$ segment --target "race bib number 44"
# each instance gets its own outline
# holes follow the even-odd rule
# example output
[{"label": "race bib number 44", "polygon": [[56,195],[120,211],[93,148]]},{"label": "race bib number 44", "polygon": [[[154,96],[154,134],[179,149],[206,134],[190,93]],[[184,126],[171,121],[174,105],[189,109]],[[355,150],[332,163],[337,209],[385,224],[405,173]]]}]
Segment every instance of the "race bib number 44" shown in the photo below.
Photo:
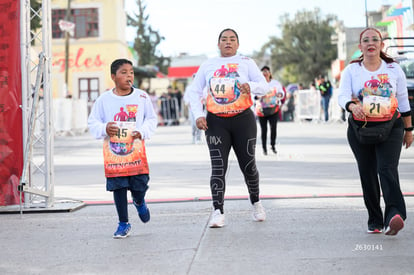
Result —
[{"label": "race bib number 44", "polygon": [[210,84],[211,94],[212,92],[213,97],[217,103],[222,104],[227,104],[232,102],[237,99],[237,94],[235,90],[236,88],[236,79],[230,78],[212,78]]},{"label": "race bib number 44", "polygon": [[389,97],[377,96],[370,95],[368,96],[364,96],[363,101],[363,110],[366,115],[370,117],[387,117],[391,115],[391,100]]}]

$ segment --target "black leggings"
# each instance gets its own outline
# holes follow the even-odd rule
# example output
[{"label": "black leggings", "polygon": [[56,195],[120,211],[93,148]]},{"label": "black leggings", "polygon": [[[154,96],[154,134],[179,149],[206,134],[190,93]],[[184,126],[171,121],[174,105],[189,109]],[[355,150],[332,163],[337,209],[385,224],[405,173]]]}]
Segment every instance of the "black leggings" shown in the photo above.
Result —
[{"label": "black leggings", "polygon": [[267,122],[269,122],[270,130],[270,144],[273,148],[274,147],[276,143],[277,131],[277,123],[279,115],[279,112],[276,112],[276,113],[269,116],[259,117],[259,121],[261,128],[261,137],[263,150],[268,151],[266,150],[267,146],[266,144],[267,142]]},{"label": "black leggings", "polygon": [[[391,218],[396,214],[400,214],[403,219],[406,220],[406,208],[404,199],[400,187],[398,168],[403,138],[403,123],[402,119],[397,119],[393,128],[388,138],[385,142],[371,145],[360,144],[355,136],[354,129],[349,124],[347,133],[348,141],[357,161],[363,193],[364,200],[368,213],[368,225],[377,226],[387,226]],[[385,206],[384,216],[380,206],[380,196],[382,190]]]},{"label": "black leggings", "polygon": [[[128,222],[128,201],[127,194],[128,188],[124,187],[126,188],[123,188],[117,189],[113,191],[113,195],[116,208],[119,220],[119,222]],[[133,200],[139,205],[143,202],[145,194],[145,192],[139,191],[130,190]]]},{"label": "black leggings", "polygon": [[257,130],[256,121],[253,113],[249,108],[240,114],[233,117],[219,117],[208,112],[206,119],[208,128],[206,132],[206,139],[209,149],[210,154],[212,171],[210,181],[214,209],[219,209],[223,214],[223,210],[225,187],[225,177],[228,165],[228,157],[232,146],[237,157],[240,168],[244,176],[248,190],[251,203],[259,202],[259,174],[256,166],[255,153]]}]

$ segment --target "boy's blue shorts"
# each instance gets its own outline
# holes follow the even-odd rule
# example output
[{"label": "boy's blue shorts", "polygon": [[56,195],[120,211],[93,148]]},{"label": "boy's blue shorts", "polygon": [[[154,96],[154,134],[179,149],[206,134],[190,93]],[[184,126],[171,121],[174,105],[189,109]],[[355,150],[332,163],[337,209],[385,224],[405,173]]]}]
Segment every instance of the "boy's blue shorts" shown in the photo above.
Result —
[{"label": "boy's blue shorts", "polygon": [[107,178],[106,185],[107,192],[108,191],[112,191],[123,188],[128,188],[129,190],[145,192],[148,188],[149,176],[148,174],[143,174],[139,175],[120,177],[115,177]]}]

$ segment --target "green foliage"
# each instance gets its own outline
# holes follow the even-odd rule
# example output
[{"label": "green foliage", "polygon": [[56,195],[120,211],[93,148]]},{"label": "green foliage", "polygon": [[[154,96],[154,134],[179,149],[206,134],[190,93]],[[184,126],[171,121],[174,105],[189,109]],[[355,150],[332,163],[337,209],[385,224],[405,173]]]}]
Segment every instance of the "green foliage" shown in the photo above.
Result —
[{"label": "green foliage", "polygon": [[321,73],[326,75],[331,66],[331,62],[336,59],[337,53],[336,45],[332,43],[332,37],[335,32],[333,25],[336,21],[336,16],[330,15],[323,19],[320,10],[316,8],[314,11],[301,11],[297,12],[293,19],[290,19],[288,13],[280,18],[281,22],[279,26],[282,31],[282,37],[278,38],[274,36],[270,38],[269,42],[264,45],[259,55],[263,55],[266,52],[270,53],[274,75],[280,76],[283,83],[302,82],[305,86]]},{"label": "green foliage", "polygon": [[159,34],[159,32],[152,29],[152,27],[147,23],[149,16],[145,14],[146,5],[141,0],[137,0],[138,13],[134,13],[133,16],[127,15],[127,25],[137,28],[137,35],[134,41],[134,49],[138,55],[138,65],[142,66],[147,65],[154,65],[158,67],[161,72],[167,73],[168,67],[170,63],[170,57],[164,57],[161,53],[157,52],[157,47],[165,38]]},{"label": "green foliage", "polygon": [[[41,28],[41,16],[40,18],[42,5],[41,2],[41,0],[30,0],[30,8],[31,6],[30,15],[30,29],[32,33],[31,35],[32,39],[34,37],[33,33],[40,28]],[[34,41],[32,41],[32,44],[34,44]]]}]

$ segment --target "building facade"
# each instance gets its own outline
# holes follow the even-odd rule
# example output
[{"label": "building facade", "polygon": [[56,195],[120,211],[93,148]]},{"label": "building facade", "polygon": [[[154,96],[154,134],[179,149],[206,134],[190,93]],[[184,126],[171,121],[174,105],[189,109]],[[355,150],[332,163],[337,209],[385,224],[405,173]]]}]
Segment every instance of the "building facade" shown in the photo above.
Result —
[{"label": "building facade", "polygon": [[[376,11],[371,11],[367,12],[367,21],[368,25],[355,28],[348,28],[339,23],[336,30],[337,36],[338,57],[339,58],[332,63],[332,77],[335,82],[339,83],[341,73],[345,66],[352,60],[359,57],[361,53],[358,48],[360,32],[367,27],[374,27],[380,30],[384,37],[402,37],[413,36],[413,0],[402,0],[393,5],[383,5]],[[395,41],[385,41],[385,51],[390,43],[399,43],[403,44],[404,40]]]},{"label": "building facade", "polygon": [[[110,74],[110,65],[116,58],[127,58],[134,62],[133,52],[126,42],[126,16],[124,0],[99,0],[95,1],[81,0],[51,0],[52,39],[51,43],[52,55],[52,88],[53,98],[64,98],[85,99],[90,106],[99,94],[113,86]],[[67,40],[66,33],[62,28],[62,21],[74,23],[74,28]],[[66,16],[69,9],[69,17]]]}]

